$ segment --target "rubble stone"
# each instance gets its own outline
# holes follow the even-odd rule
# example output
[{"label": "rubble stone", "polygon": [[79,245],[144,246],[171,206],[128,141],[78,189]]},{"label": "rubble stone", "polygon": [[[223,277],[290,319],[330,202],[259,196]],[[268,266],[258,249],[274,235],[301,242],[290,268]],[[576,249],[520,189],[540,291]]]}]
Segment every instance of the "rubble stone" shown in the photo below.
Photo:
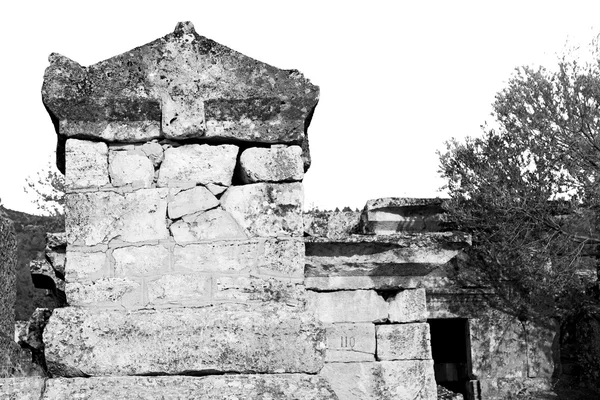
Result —
[{"label": "rubble stone", "polygon": [[195,214],[186,216],[182,220],[178,221],[171,225],[170,230],[174,238],[177,243],[183,243],[196,241],[211,240],[246,239],[247,236],[234,219],[224,210],[218,208]]},{"label": "rubble stone", "polygon": [[150,159],[143,154],[125,151],[111,151],[109,154],[109,174],[112,185],[118,187],[127,185],[131,185],[136,188],[147,188],[151,187],[154,179],[154,167]]},{"label": "rubble stone", "polygon": [[231,185],[231,183],[238,153],[238,147],[233,145],[206,145],[193,144],[177,147],[171,147],[164,152],[164,159],[160,167],[157,185],[160,187],[185,187],[199,185],[206,185],[212,183],[227,186]]},{"label": "rubble stone", "polygon": [[164,151],[162,147],[159,143],[153,142],[147,142],[142,145],[140,149],[151,161],[154,167],[158,167],[162,162],[164,158]]},{"label": "rubble stone", "polygon": [[243,151],[240,157],[240,162],[241,178],[245,183],[268,182],[295,181],[301,181],[304,175],[303,164],[301,156],[302,150],[299,146],[285,146],[277,145],[270,148],[249,148]]},{"label": "rubble stone", "polygon": [[301,183],[274,184],[270,183],[258,183],[239,186],[232,186],[221,196],[221,204],[224,209],[231,214],[241,227],[245,229],[250,236],[272,237],[277,236],[302,236],[303,230],[302,212],[303,202],[303,189]]},{"label": "rubble stone", "polygon": [[66,143],[66,152],[69,161],[66,166],[65,177],[65,187],[67,191],[77,189],[105,186],[109,184],[108,167],[108,148],[106,144],[102,142],[94,142],[76,139],[69,139]]},{"label": "rubble stone", "polygon": [[219,204],[219,200],[206,188],[202,186],[198,186],[191,189],[182,191],[176,194],[173,200],[168,203],[168,212],[169,218],[174,219],[180,218],[182,216],[208,210],[217,207]]},{"label": "rubble stone", "polygon": [[221,304],[212,307],[145,310],[127,312],[120,310],[95,310],[73,307],[56,309],[44,331],[47,364],[51,372],[78,370],[87,375],[95,376],[145,374],[169,374],[219,372],[290,373],[294,372],[317,373],[323,367],[324,347],[324,330],[311,315],[292,307],[268,305]]}]

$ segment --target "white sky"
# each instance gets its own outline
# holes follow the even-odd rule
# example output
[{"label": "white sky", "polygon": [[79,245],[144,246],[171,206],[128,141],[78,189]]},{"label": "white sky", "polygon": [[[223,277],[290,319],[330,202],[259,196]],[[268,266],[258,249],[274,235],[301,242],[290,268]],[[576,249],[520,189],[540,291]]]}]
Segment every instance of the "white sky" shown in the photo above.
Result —
[{"label": "white sky", "polygon": [[40,91],[49,53],[57,52],[87,66],[129,50],[172,32],[178,21],[192,20],[198,33],[259,60],[283,69],[297,69],[321,88],[321,98],[309,130],[313,164],[305,178],[306,206],[362,208],[367,199],[382,197],[441,197],[436,150],[443,149],[445,140],[480,134],[480,125],[488,118],[495,93],[502,89],[514,68],[520,64],[551,64],[567,42],[587,44],[600,30],[600,2],[502,1],[310,1],[127,1],[51,1],[12,1],[3,3],[0,19],[2,54],[0,64],[0,107],[2,118],[2,152],[0,156],[0,198],[5,207],[35,213],[35,208],[23,192],[26,176],[34,175],[49,162],[55,147],[55,132],[41,101]]}]

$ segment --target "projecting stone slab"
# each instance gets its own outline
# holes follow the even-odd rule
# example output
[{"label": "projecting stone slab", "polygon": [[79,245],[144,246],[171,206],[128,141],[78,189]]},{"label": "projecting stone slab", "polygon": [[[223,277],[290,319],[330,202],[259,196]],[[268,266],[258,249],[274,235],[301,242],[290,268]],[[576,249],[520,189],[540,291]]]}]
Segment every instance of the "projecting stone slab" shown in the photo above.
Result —
[{"label": "projecting stone slab", "polygon": [[221,206],[230,213],[240,226],[244,228],[250,236],[272,237],[277,236],[302,236],[303,230],[302,210],[303,204],[303,188],[301,183],[288,183],[282,184],[259,183],[240,186],[232,186],[221,196]]},{"label": "projecting stone slab", "polygon": [[337,400],[337,397],[325,379],[319,376],[300,374],[278,374],[274,375],[217,375],[202,377],[179,376],[143,377],[128,377],[76,378],[72,379],[60,378],[48,380],[42,400],[55,400],[59,398],[85,400],[110,400],[114,399],[131,400],[175,399],[182,400],[211,399],[231,400],[238,399],[318,400]]},{"label": "projecting stone slab", "polygon": [[381,198],[383,199],[368,200],[362,213],[361,222],[363,233],[370,234],[378,234],[383,235],[392,234],[403,231],[426,231],[433,232],[440,231],[445,218],[441,199],[397,198]]},{"label": "projecting stone slab", "polygon": [[111,240],[117,238],[125,242],[133,243],[149,240],[167,239],[169,235],[166,224],[166,214],[168,189],[142,189],[122,195],[112,192],[66,194],[66,228],[69,245],[83,245],[90,246],[102,243],[107,243]]},{"label": "projecting stone slab", "polygon": [[151,187],[154,179],[154,167],[152,162],[140,151],[139,153],[124,151],[110,151],[109,156],[109,174],[112,185],[118,187],[127,185],[131,185],[135,188],[147,188]]},{"label": "projecting stone slab", "polygon": [[429,326],[427,323],[410,323],[408,324],[399,324],[379,325],[376,327],[377,347],[377,356],[378,360],[432,360]]},{"label": "projecting stone slab", "polygon": [[45,385],[46,379],[41,377],[26,377],[22,378],[0,378],[0,398],[4,400],[40,400]]},{"label": "projecting stone slab", "polygon": [[324,292],[309,292],[309,309],[313,311],[319,321],[332,323],[337,322],[379,322],[387,320],[388,316],[388,303],[379,295],[375,291],[369,290],[358,290],[354,291]]},{"label": "projecting stone slab", "polygon": [[398,293],[397,293],[395,297],[389,300],[389,321],[395,323],[402,323],[418,321],[425,321],[427,318],[427,309],[425,288],[418,288],[420,289],[404,290]]},{"label": "projecting stone slab", "polygon": [[182,191],[176,194],[173,200],[168,203],[168,214],[169,218],[174,219],[180,218],[182,216],[208,210],[217,207],[219,204],[219,200],[206,188],[202,186],[199,186],[191,189]]},{"label": "projecting stone slab", "polygon": [[391,361],[355,363],[327,363],[320,373],[330,384],[339,399],[350,400],[428,400],[437,400],[437,393],[432,360],[416,361]]},{"label": "projecting stone slab", "polygon": [[137,276],[148,276],[167,272],[169,269],[169,264],[170,254],[169,249],[161,245],[143,245],[145,246],[133,247],[135,246],[117,248],[113,250],[112,255],[114,259],[114,269],[116,277]]},{"label": "projecting stone slab", "polygon": [[325,362],[346,362],[375,361],[376,342],[375,335],[375,325],[372,323],[338,323],[336,324],[325,324],[326,334],[326,342],[327,348]]},{"label": "projecting stone slab", "polygon": [[212,183],[229,186],[231,182],[238,152],[238,147],[233,145],[204,145],[192,144],[178,147],[171,147],[164,152],[164,159],[160,167],[157,185],[160,187],[183,187],[199,185],[206,185]]},{"label": "projecting stone slab", "polygon": [[292,307],[265,305],[220,304],[216,306],[203,308],[175,308],[126,312],[119,310],[96,310],[72,307],[56,309],[46,327],[44,334],[46,361],[51,372],[76,371],[93,376],[145,374],[170,374],[216,372],[295,373],[316,373],[323,367],[324,347],[324,330],[312,316]]},{"label": "projecting stone slab", "polygon": [[246,239],[247,237],[243,230],[233,218],[224,210],[218,208],[195,214],[184,216],[183,220],[178,221],[170,226],[170,230],[176,242],[181,243],[209,240]]},{"label": "projecting stone slab", "polygon": [[67,191],[77,189],[105,186],[109,184],[108,167],[108,148],[106,144],[102,142],[96,142],[74,139],[69,139],[66,143],[66,156],[65,187]]},{"label": "projecting stone slab", "polygon": [[304,175],[303,164],[301,156],[302,150],[300,146],[285,146],[277,145],[270,148],[249,148],[243,151],[240,157],[241,178],[245,183],[266,182],[297,181],[301,181]]}]

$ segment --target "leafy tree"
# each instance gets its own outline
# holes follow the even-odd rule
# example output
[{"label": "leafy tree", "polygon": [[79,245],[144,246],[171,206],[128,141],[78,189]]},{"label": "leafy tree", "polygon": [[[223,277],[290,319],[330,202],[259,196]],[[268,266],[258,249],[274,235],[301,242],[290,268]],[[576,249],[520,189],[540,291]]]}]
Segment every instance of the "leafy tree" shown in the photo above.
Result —
[{"label": "leafy tree", "polygon": [[25,192],[34,196],[33,202],[41,212],[50,216],[64,217],[64,196],[65,188],[64,175],[57,169],[53,163],[49,162],[45,168],[37,173],[35,177],[30,176],[26,180]]},{"label": "leafy tree", "polygon": [[457,277],[462,284],[480,287],[494,287],[494,295],[489,300],[524,319],[552,316],[565,317],[577,310],[598,311],[598,272],[593,254],[600,241],[597,223],[600,213],[600,55],[596,41],[592,47],[592,62],[581,62],[568,55],[559,58],[555,68],[519,67],[515,72],[504,89],[497,94],[493,106],[494,128],[484,124],[482,137],[448,141],[446,151],[440,154],[440,173],[446,180],[450,199],[447,204],[450,222],[456,227],[473,235],[473,245],[469,251],[468,260]]}]

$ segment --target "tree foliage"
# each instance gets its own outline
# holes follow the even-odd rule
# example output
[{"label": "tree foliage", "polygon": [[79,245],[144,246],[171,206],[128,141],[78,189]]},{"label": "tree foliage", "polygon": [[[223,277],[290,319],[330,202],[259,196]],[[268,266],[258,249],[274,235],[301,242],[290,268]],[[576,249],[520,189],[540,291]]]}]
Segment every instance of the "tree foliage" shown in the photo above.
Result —
[{"label": "tree foliage", "polygon": [[26,179],[26,185],[24,188],[25,192],[33,196],[32,202],[43,214],[60,217],[64,215],[64,199],[65,187],[64,176],[50,161],[47,166],[36,174],[36,176],[31,176]]},{"label": "tree foliage", "polygon": [[598,306],[596,260],[592,256],[600,240],[597,224],[600,207],[600,56],[594,43],[592,62],[580,62],[567,55],[559,59],[554,69],[522,67],[516,69],[505,88],[497,94],[493,105],[494,129],[484,124],[482,137],[448,141],[446,151],[440,155],[441,174],[446,179],[450,200],[447,204],[450,219],[459,229],[472,233],[474,245],[470,248],[467,268],[457,277],[465,284],[482,287],[494,286],[498,304],[524,318],[535,316],[563,316],[577,309]]}]

